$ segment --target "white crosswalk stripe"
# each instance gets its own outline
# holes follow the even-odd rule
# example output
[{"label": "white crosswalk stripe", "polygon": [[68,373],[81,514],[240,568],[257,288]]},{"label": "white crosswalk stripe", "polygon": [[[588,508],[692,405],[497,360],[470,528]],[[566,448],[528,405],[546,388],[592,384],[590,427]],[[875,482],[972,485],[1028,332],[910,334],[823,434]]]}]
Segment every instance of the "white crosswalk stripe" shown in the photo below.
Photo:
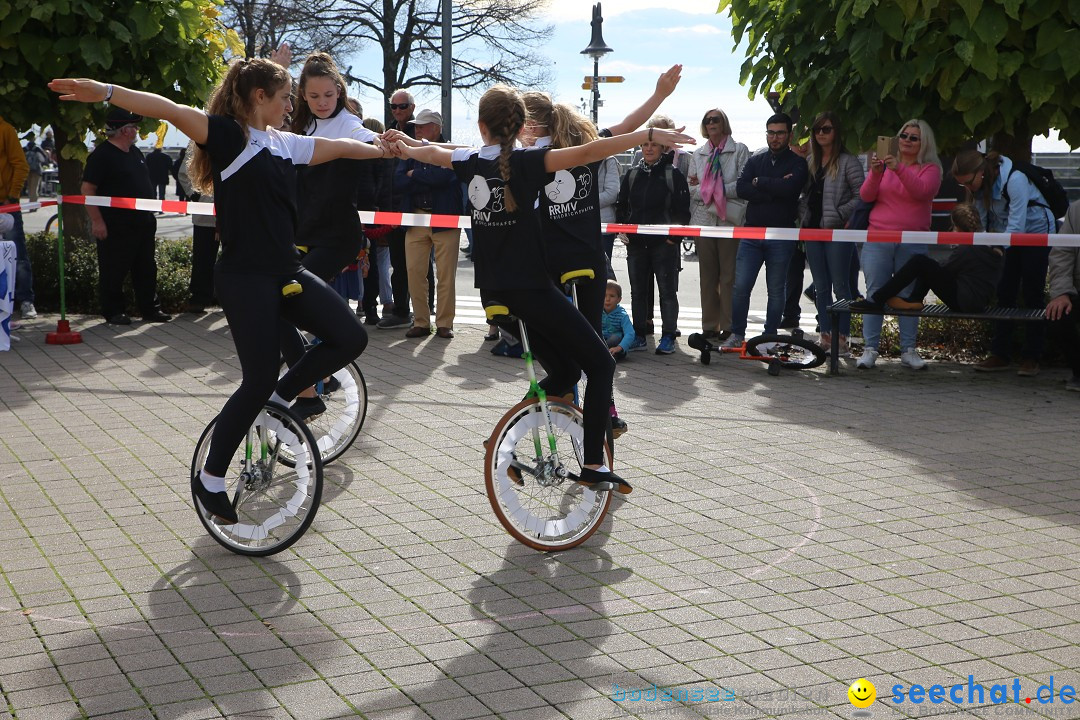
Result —
[{"label": "white crosswalk stripe", "polygon": [[[455,325],[481,325],[486,324],[486,318],[479,297],[473,296],[459,296],[456,301],[455,318]],[[701,308],[680,306],[679,319],[679,328],[682,332],[684,337],[691,333],[701,331]],[[747,336],[763,333],[764,328],[765,310],[757,311],[751,310],[748,319]],[[658,304],[653,326],[660,329],[661,323]],[[622,303],[628,314],[631,310],[629,303]]]}]

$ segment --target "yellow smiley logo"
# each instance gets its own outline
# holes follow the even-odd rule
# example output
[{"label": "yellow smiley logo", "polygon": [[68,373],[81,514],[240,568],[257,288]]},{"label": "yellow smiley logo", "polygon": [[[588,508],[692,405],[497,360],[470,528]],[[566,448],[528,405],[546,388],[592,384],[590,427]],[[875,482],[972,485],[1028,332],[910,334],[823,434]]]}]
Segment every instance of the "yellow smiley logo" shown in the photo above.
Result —
[{"label": "yellow smiley logo", "polygon": [[848,696],[849,700],[854,707],[862,709],[869,707],[876,700],[876,689],[874,685],[864,678],[860,678],[853,683],[848,689]]}]

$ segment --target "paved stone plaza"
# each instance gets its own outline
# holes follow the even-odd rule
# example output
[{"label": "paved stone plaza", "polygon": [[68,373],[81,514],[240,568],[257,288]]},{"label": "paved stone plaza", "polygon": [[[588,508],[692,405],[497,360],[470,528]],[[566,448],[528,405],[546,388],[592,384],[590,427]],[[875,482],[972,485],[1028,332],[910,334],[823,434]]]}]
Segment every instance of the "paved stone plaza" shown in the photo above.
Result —
[{"label": "paved stone plaza", "polygon": [[[855,717],[846,688],[863,676],[878,687],[873,717],[1080,718],[1063,686],[1080,687],[1080,443],[1076,442],[1080,397],[1063,391],[1064,369],[1046,370],[1037,378],[974,374],[969,367],[939,363],[918,374],[886,361],[875,370],[828,377],[822,369],[770,378],[761,364],[722,357],[703,367],[683,343],[672,357],[638,352],[617,371],[618,406],[632,429],[618,444],[616,467],[637,487],[590,542],[573,552],[545,556],[515,543],[498,524],[483,493],[482,440],[523,390],[523,364],[487,353],[480,326],[460,326],[456,340],[406,341],[398,331],[375,331],[361,362],[372,400],[364,430],[351,452],[327,469],[325,499],[312,528],[292,549],[269,559],[251,560],[228,553],[207,536],[192,510],[187,473],[195,440],[240,379],[232,343],[219,312],[156,326],[109,327],[92,318],[74,317],[85,343],[62,348],[43,344],[56,315],[26,324],[0,366],[0,718],[362,718],[507,719]],[[946,701],[896,704],[892,687],[944,685]],[[1054,703],[1040,703],[1037,691],[1053,678]],[[1008,704],[993,704],[992,685],[1006,685]],[[959,706],[947,696],[959,684]]]}]

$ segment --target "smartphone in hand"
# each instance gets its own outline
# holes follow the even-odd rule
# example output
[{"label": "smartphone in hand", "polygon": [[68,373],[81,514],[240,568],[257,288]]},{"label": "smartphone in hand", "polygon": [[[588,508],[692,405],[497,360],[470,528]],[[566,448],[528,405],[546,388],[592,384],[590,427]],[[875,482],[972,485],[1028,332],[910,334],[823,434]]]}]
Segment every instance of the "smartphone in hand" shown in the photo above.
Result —
[{"label": "smartphone in hand", "polygon": [[877,141],[876,155],[883,162],[886,156],[891,155],[895,157],[899,157],[899,138],[895,136],[878,136]]}]

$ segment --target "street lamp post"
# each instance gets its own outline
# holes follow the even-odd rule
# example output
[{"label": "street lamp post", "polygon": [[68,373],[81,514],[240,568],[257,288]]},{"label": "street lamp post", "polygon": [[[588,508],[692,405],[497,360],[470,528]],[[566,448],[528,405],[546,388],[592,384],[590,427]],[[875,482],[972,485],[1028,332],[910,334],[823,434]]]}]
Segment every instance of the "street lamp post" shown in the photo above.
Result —
[{"label": "street lamp post", "polygon": [[600,100],[598,62],[601,57],[613,51],[603,40],[601,31],[603,19],[601,15],[601,3],[596,3],[593,7],[591,26],[592,34],[590,45],[580,53],[591,57],[594,61],[592,81],[592,94],[593,98],[592,119],[594,124],[598,124],[598,109]]}]

